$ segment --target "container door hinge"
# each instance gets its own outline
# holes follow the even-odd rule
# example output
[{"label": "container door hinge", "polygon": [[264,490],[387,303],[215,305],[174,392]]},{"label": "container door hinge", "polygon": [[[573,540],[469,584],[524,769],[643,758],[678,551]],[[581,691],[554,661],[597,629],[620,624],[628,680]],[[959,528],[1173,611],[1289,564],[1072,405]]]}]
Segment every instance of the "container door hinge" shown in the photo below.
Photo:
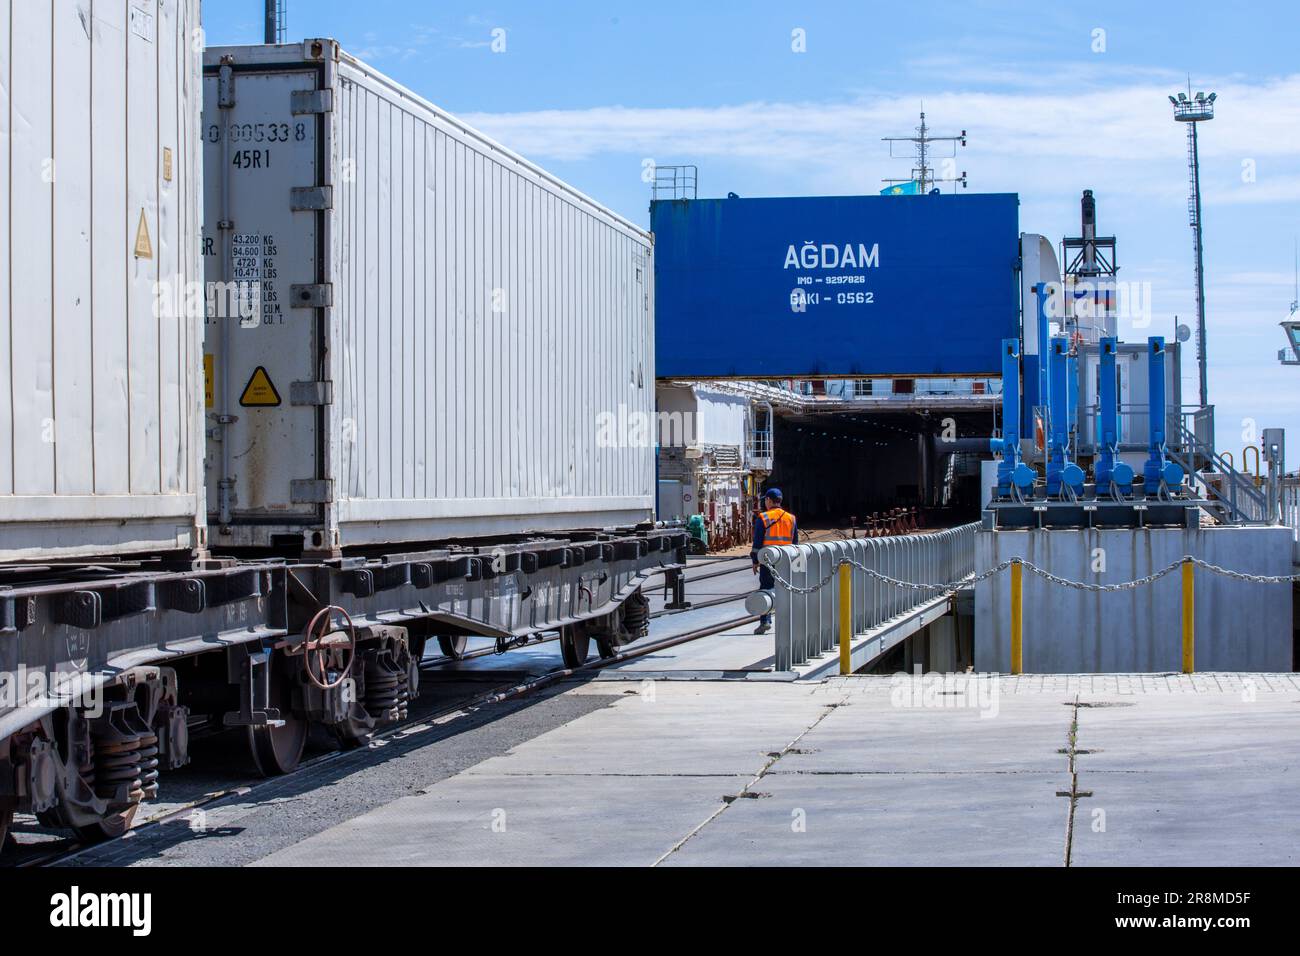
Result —
[{"label": "container door hinge", "polygon": [[296,406],[323,406],[332,404],[333,400],[332,391],[332,381],[304,381],[292,382],[290,388],[290,404]]},{"label": "container door hinge", "polygon": [[327,283],[320,284],[292,284],[290,291],[290,306],[296,308],[323,308],[332,306],[332,285]]},{"label": "container door hinge", "polygon": [[295,504],[319,504],[328,503],[333,500],[333,479],[297,479],[291,481],[291,502]]},{"label": "container door hinge", "polygon": [[333,111],[333,91],[329,89],[321,89],[319,90],[297,90],[291,92],[291,112],[295,115],[328,113]]},{"label": "container door hinge", "polygon": [[295,211],[319,211],[332,209],[332,186],[311,186],[309,187],[296,187],[291,189],[291,209]]}]

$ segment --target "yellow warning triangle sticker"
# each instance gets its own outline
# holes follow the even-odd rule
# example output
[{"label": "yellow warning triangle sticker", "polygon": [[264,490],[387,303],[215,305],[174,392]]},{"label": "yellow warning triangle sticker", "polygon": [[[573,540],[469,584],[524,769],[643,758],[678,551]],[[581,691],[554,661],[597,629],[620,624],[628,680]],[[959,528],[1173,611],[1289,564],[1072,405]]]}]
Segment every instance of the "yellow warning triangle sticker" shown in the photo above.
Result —
[{"label": "yellow warning triangle sticker", "polygon": [[239,404],[245,407],[272,407],[281,405],[281,398],[264,367],[258,366],[252,374],[240,397]]},{"label": "yellow warning triangle sticker", "polygon": [[136,258],[152,259],[154,255],[146,217],[144,209],[142,207],[134,249],[134,254]]}]

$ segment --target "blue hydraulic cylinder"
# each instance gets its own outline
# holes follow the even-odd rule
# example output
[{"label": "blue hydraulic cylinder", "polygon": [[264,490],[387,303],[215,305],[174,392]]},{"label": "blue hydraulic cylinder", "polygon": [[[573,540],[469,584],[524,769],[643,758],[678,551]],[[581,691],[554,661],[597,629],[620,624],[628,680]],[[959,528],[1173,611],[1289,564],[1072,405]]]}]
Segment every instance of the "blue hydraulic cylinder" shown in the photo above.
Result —
[{"label": "blue hydraulic cylinder", "polygon": [[1100,351],[1098,393],[1099,410],[1097,435],[1098,453],[1094,466],[1094,478],[1097,494],[1102,495],[1110,493],[1113,483],[1123,493],[1129,493],[1134,476],[1133,469],[1126,463],[1118,460],[1119,428],[1117,363],[1118,341],[1117,337],[1103,337],[1100,341]]},{"label": "blue hydraulic cylinder", "polygon": [[1148,339],[1148,408],[1149,430],[1149,456],[1144,466],[1144,492],[1149,495],[1157,494],[1160,490],[1162,482],[1171,489],[1182,484],[1184,475],[1180,466],[1167,460],[1166,452],[1167,409],[1165,379],[1165,342],[1162,336],[1153,336]]},{"label": "blue hydraulic cylinder", "polygon": [[1049,358],[1050,344],[1048,336],[1049,322],[1047,311],[1048,294],[1046,284],[1040,283],[1035,286],[1038,354],[1038,380],[1039,386],[1036,401],[1037,405],[1048,405],[1051,386],[1049,371]]},{"label": "blue hydraulic cylinder", "polygon": [[1034,428],[1033,415],[1034,407],[1048,405],[1049,380],[1048,361],[1049,342],[1048,338],[1049,320],[1047,305],[1049,298],[1046,283],[1039,283],[1032,286],[1035,297],[1035,312],[1034,325],[1037,341],[1037,354],[1026,353],[1024,357],[1025,374],[1024,405],[1021,430],[1023,434],[1031,434]]},{"label": "blue hydraulic cylinder", "polygon": [[1049,497],[1060,496],[1064,486],[1078,495],[1083,492],[1083,470],[1070,461],[1069,446],[1070,424],[1073,417],[1070,398],[1069,375],[1072,366],[1068,338],[1061,336],[1051,338],[1049,351],[1049,430],[1047,448],[1047,493]]},{"label": "blue hydraulic cylinder", "polygon": [[1020,489],[1022,493],[1032,489],[1035,475],[1032,469],[1020,460],[1021,409],[1020,390],[1020,355],[1019,340],[1013,338],[1002,340],[1002,437],[990,443],[993,451],[1001,454],[998,469],[997,497],[1003,499],[1011,497],[1013,486]]},{"label": "blue hydraulic cylinder", "polygon": [[1078,420],[1079,396],[1079,359],[1076,352],[1071,351],[1067,355],[1068,410],[1069,421],[1073,423]]}]

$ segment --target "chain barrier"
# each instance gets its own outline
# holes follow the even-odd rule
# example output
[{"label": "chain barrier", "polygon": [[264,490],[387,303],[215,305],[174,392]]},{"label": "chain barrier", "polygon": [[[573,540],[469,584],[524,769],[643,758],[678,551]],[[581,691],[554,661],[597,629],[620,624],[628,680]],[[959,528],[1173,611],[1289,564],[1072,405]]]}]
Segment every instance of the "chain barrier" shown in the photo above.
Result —
[{"label": "chain barrier", "polygon": [[1131,581],[1109,584],[1098,584],[1074,581],[1054,574],[1023,559],[1008,559],[984,571],[954,581],[941,583],[917,583],[896,579],[850,559],[840,559],[833,564],[829,573],[817,584],[810,586],[799,586],[785,579],[775,567],[767,565],[777,583],[793,594],[811,594],[821,591],[836,575],[840,566],[847,565],[883,582],[902,589],[929,591],[945,591],[972,585],[1002,572],[1016,563],[1047,581],[1065,587],[1090,592],[1104,592],[1132,590],[1152,584],[1176,571],[1185,563],[1189,562],[1212,573],[1250,583],[1292,583],[1300,581],[1300,573],[1285,575],[1258,575],[1223,568],[1191,555],[1186,556],[1148,575]]},{"label": "chain barrier", "polygon": [[1187,555],[1184,559],[1211,572],[1227,577],[1252,583],[1294,583],[1300,580],[1300,573],[1285,575],[1260,575],[1246,573],[1224,568],[1208,563],[1202,559]]}]

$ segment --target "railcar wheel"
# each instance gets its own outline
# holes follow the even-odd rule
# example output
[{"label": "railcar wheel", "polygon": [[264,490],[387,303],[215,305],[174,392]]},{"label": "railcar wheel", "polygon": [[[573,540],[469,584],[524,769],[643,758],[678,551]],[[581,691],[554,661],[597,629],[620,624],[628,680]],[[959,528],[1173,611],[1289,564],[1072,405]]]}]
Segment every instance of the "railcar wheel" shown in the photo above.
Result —
[{"label": "railcar wheel", "polygon": [[467,648],[468,639],[466,635],[438,636],[439,648],[444,655],[455,660],[461,660]]},{"label": "railcar wheel", "polygon": [[620,652],[621,646],[614,643],[609,638],[598,637],[596,641],[598,653],[602,659],[608,659],[613,657]]},{"label": "railcar wheel", "polygon": [[13,807],[7,807],[0,810],[0,854],[2,854],[7,845],[9,829],[12,823],[13,813]]},{"label": "railcar wheel", "polygon": [[292,694],[286,681],[273,666],[269,696],[269,705],[280,711],[281,726],[256,726],[248,728],[248,741],[250,753],[257,769],[265,777],[283,775],[293,772],[299,765],[308,734],[308,722],[294,715],[291,710]]},{"label": "railcar wheel", "polygon": [[75,835],[80,842],[87,843],[97,843],[118,838],[128,831],[139,808],[139,804],[134,804],[128,809],[108,816],[96,823],[73,828]]},{"label": "railcar wheel", "polygon": [[560,643],[563,661],[566,667],[573,668],[581,666],[588,658],[590,647],[590,635],[584,623],[562,627],[560,634]]}]

